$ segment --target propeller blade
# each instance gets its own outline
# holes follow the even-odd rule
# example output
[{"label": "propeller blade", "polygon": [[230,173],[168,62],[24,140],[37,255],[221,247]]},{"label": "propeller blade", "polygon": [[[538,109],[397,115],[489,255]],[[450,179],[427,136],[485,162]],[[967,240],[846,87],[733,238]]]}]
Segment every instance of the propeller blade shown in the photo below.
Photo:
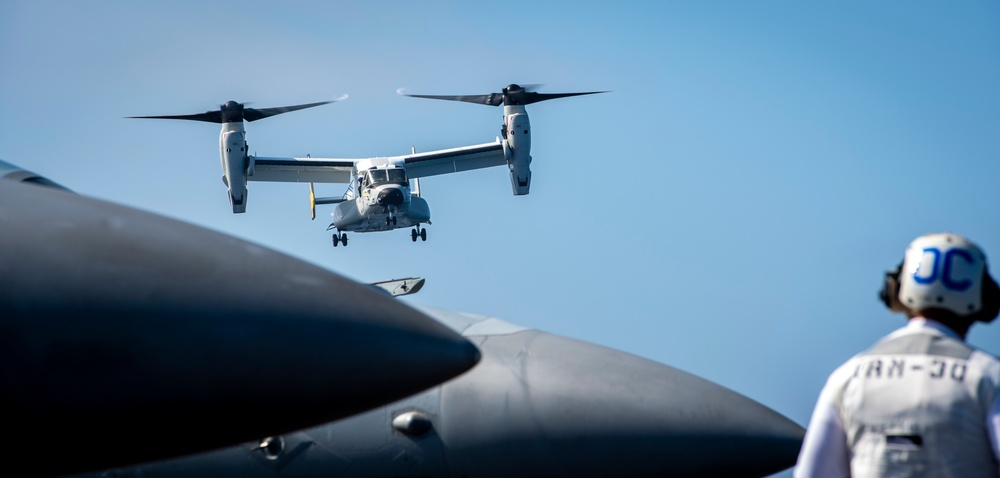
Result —
[{"label": "propeller blade", "polygon": [[268,108],[261,109],[247,108],[244,109],[244,119],[249,122],[288,112],[324,105],[334,102],[333,100],[329,101],[326,101],[314,103],[280,107]]},{"label": "propeller blade", "polygon": [[405,96],[420,98],[436,99],[445,100],[466,102],[493,106],[497,106],[503,103],[503,94],[499,93],[493,93],[495,94],[477,95],[420,95],[406,94]]},{"label": "propeller blade", "polygon": [[597,91],[593,92],[567,93],[543,93],[527,92],[523,93],[523,101],[520,103],[525,105],[553,99],[593,94],[606,93],[606,91]]},{"label": "propeller blade", "polygon": [[142,116],[130,116],[126,118],[151,119],[167,119],[190,120],[217,123],[222,123],[222,111],[210,111],[201,114],[179,115]]},{"label": "propeller blade", "polygon": [[495,106],[502,104],[513,105],[525,105],[558,98],[604,93],[607,91],[601,91],[570,93],[538,93],[531,91],[541,85],[522,85],[512,84],[503,89],[503,92],[483,95],[422,95],[406,94],[398,90],[401,94],[412,97],[445,100],[458,101]]},{"label": "propeller blade", "polygon": [[327,104],[344,99],[348,96],[344,95],[338,99],[314,103],[262,109],[245,108],[243,104],[233,101],[229,101],[220,106],[219,110],[205,112],[200,114],[182,115],[133,116],[127,118],[162,119],[170,119],[189,120],[219,123],[249,121],[254,121],[287,112],[304,109]]}]

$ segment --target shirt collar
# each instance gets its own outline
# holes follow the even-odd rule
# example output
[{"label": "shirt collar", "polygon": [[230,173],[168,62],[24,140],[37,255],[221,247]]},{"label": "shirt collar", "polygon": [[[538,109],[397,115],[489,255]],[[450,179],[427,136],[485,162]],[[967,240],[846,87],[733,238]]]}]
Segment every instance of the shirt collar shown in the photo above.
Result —
[{"label": "shirt collar", "polygon": [[958,340],[962,340],[958,333],[946,326],[933,320],[922,317],[915,317],[909,320],[904,330],[911,331],[925,330],[930,329],[941,333],[947,336]]}]

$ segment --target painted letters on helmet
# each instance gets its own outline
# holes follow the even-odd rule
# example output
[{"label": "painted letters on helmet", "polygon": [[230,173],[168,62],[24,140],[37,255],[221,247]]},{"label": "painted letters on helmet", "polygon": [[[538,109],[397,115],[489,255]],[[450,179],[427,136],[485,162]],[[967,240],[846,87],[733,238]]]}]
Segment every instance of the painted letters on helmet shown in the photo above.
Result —
[{"label": "painted letters on helmet", "polygon": [[961,316],[976,314],[984,310],[984,295],[989,294],[995,290],[995,284],[985,284],[989,279],[985,255],[978,246],[962,236],[948,233],[937,233],[922,236],[914,240],[907,249],[899,272],[897,297],[898,304],[913,312],[931,308],[947,310]]}]

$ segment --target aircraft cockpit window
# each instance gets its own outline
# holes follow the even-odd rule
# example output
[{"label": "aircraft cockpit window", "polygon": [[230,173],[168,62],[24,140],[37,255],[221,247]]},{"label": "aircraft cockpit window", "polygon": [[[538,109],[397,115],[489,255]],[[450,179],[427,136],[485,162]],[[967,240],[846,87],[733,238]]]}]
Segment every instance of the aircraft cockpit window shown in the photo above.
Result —
[{"label": "aircraft cockpit window", "polygon": [[396,183],[406,183],[407,181],[405,170],[401,169],[387,169],[388,175],[388,181]]},{"label": "aircraft cockpit window", "polygon": [[375,169],[369,171],[369,182],[373,184],[382,183],[387,182],[387,177],[386,170],[381,170]]},{"label": "aircraft cockpit window", "polygon": [[395,183],[405,184],[407,181],[407,177],[404,169],[400,168],[394,168],[390,169],[373,169],[368,171],[368,178],[367,180],[370,184]]}]

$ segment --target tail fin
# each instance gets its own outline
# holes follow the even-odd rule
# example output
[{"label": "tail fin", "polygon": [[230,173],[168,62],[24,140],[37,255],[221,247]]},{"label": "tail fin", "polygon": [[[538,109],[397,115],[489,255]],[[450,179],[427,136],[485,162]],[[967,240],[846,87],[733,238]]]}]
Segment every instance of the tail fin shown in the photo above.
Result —
[{"label": "tail fin", "polygon": [[[410,187],[411,191],[411,195],[416,197],[420,197],[420,191],[419,178],[414,178]],[[415,154],[415,146],[411,146],[411,154]]]},{"label": "tail fin", "polygon": [[310,201],[311,219],[315,221],[315,208],[316,204],[315,197],[313,182],[309,182],[309,197]]},{"label": "tail fin", "polygon": [[310,201],[311,219],[315,220],[315,208],[317,204],[335,204],[346,201],[347,199],[343,197],[333,198],[335,197],[323,197],[317,198],[315,195],[313,183],[309,181],[309,195]]}]

